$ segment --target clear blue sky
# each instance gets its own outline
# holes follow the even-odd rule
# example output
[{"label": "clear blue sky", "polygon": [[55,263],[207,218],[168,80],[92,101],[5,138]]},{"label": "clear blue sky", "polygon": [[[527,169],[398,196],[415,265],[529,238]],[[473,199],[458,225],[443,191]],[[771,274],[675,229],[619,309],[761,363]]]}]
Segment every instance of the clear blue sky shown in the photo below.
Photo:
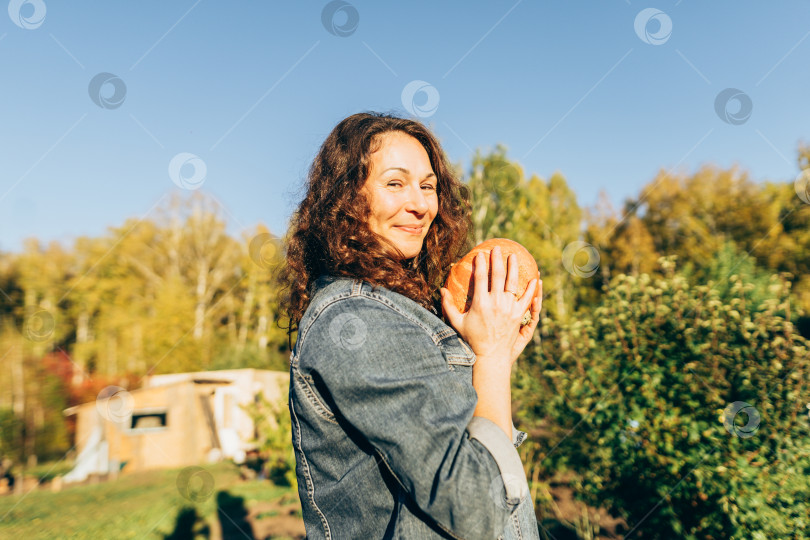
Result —
[{"label": "clear blue sky", "polygon": [[[635,0],[565,1],[412,2],[352,1],[332,18],[338,28],[352,23],[352,9],[360,19],[347,36],[333,35],[322,23],[325,1],[294,2],[197,0],[106,2],[39,0],[40,6],[11,0],[20,27],[4,9],[0,10],[0,252],[19,251],[26,236],[70,246],[76,236],[100,236],[129,217],[149,216],[158,200],[178,188],[169,176],[169,163],[178,153],[193,153],[207,166],[201,187],[223,204],[231,235],[262,222],[278,235],[285,230],[307,168],[322,140],[342,117],[364,110],[394,111],[423,119],[439,136],[451,160],[468,170],[474,149],[486,151],[502,142],[526,171],[547,179],[559,170],[576,191],[581,206],[593,205],[600,189],[606,190],[617,208],[664,168],[693,173],[703,163],[742,167],[756,180],[792,181],[798,173],[795,150],[800,140],[810,142],[810,3],[800,0],[775,2],[670,0],[652,4]],[[746,121],[736,124],[721,121],[715,109],[715,97],[726,88],[737,88],[750,98],[753,107]],[[402,91],[412,80],[426,81],[440,97],[436,110],[410,114],[403,104]],[[103,71],[116,75],[125,86],[123,99],[101,108],[89,96],[90,81]],[[637,32],[634,23],[641,10],[652,7],[661,11]],[[103,99],[117,99],[112,83],[100,89]],[[736,116],[741,102],[732,100],[725,110]],[[197,170],[189,163],[180,170],[187,179]],[[414,103],[423,105],[426,93],[419,92]]]}]

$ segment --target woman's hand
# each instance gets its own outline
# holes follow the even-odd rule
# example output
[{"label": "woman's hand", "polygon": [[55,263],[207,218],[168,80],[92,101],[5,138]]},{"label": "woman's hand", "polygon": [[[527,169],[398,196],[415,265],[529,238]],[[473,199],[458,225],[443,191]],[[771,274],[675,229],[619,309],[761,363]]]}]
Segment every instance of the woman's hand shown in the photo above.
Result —
[{"label": "woman's hand", "polygon": [[[522,297],[517,298],[518,273],[516,256],[512,254],[507,258],[508,274],[505,270],[500,247],[495,247],[491,252],[492,280],[491,287],[489,283],[487,262],[484,253],[477,254],[473,264],[474,276],[473,295],[470,308],[464,315],[456,308],[447,290],[442,288],[442,306],[445,316],[463,339],[469,344],[478,357],[502,357],[507,350],[510,367],[527,345],[539,321],[542,293],[542,280],[532,279]],[[531,309],[531,322],[520,328],[520,321],[527,309]],[[535,289],[540,286],[540,294],[533,300]]]}]

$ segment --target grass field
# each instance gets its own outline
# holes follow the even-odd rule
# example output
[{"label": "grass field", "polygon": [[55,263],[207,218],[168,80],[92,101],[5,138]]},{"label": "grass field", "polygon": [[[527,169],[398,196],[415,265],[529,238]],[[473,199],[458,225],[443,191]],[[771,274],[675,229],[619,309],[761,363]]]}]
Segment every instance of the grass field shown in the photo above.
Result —
[{"label": "grass field", "polygon": [[43,489],[25,494],[0,497],[0,538],[50,539],[57,538],[88,539],[128,539],[239,538],[255,539],[300,537],[293,534],[272,535],[279,521],[287,520],[283,528],[294,531],[300,518],[300,509],[296,511],[298,495],[289,487],[278,487],[265,480],[241,480],[237,466],[229,463],[222,463],[191,470],[162,470],[122,476],[114,481],[65,488],[57,494]]}]

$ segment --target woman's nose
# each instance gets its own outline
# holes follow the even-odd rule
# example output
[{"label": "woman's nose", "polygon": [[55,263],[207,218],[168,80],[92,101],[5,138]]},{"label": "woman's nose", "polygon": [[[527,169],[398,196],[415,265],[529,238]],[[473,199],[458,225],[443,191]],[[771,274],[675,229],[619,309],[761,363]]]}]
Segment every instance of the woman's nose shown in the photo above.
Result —
[{"label": "woman's nose", "polygon": [[408,200],[406,206],[406,210],[412,210],[422,214],[426,213],[429,207],[427,199],[421,186],[417,185],[409,190]]}]

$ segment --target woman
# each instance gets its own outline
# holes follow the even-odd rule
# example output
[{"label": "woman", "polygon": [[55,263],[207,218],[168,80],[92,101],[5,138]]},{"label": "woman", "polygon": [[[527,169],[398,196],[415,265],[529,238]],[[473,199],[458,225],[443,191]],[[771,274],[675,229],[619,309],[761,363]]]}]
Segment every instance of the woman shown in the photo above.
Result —
[{"label": "woman", "polygon": [[[307,192],[291,222],[282,302],[290,320],[288,335],[299,332],[291,354],[289,405],[299,493],[308,538],[489,538],[540,538],[523,467],[516,450],[526,434],[513,428],[510,405],[510,370],[531,337],[539,320],[540,300],[531,301],[538,283],[534,279],[525,292],[518,290],[514,255],[505,269],[500,253],[493,250],[491,287],[486,256],[475,260],[473,306],[461,315],[441,286],[451,264],[469,251],[468,232],[471,226],[467,188],[455,178],[435,137],[419,122],[379,113],[359,113],[342,120],[329,134],[311,166]],[[532,322],[520,329],[520,317],[531,307]],[[440,308],[453,329],[438,316]]]}]

